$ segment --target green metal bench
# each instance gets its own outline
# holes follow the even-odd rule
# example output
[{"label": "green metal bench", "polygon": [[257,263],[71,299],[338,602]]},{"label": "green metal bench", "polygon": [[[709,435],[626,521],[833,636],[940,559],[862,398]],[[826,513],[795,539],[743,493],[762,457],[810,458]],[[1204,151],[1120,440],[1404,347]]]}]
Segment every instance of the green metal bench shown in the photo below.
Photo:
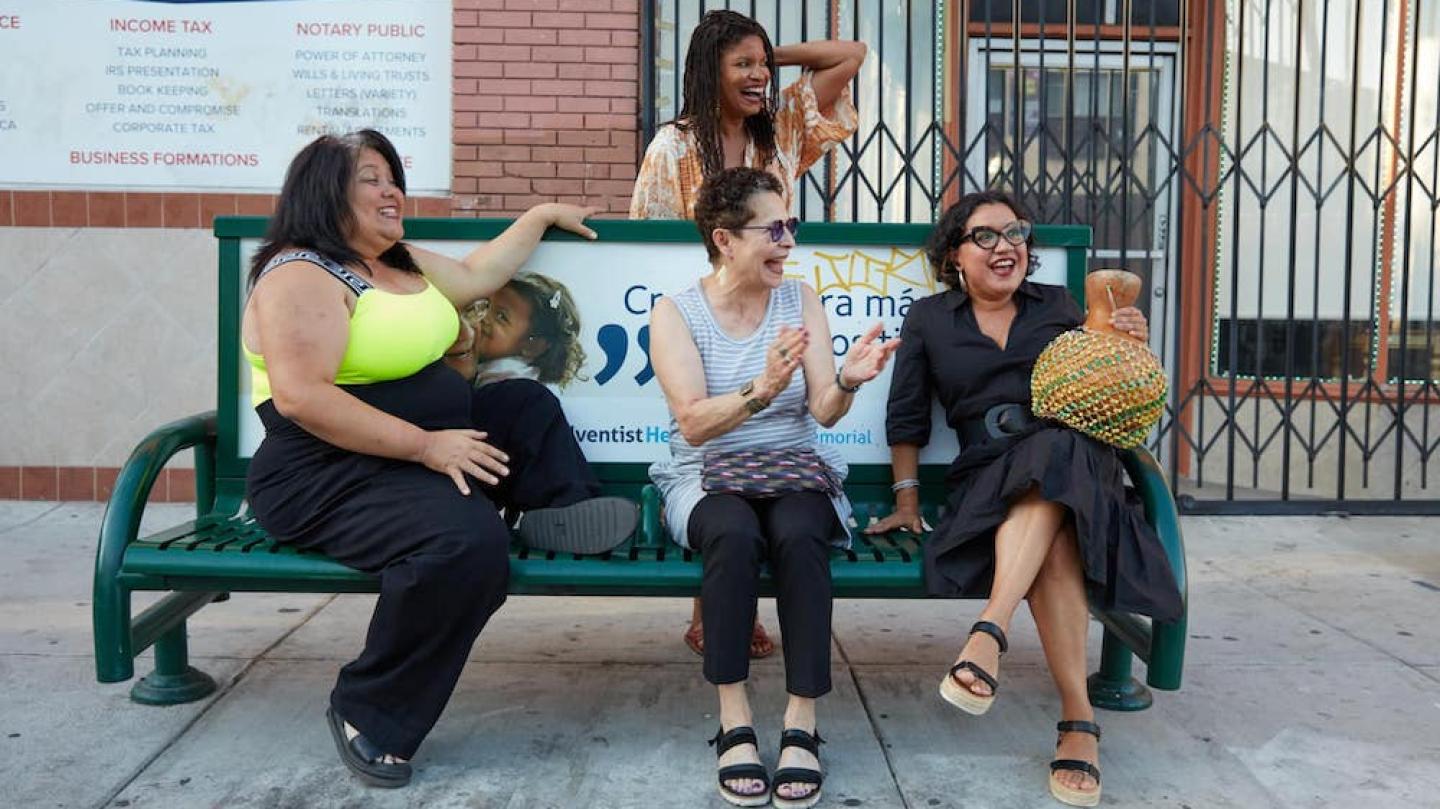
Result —
[{"label": "green metal bench", "polygon": [[[220,243],[218,409],[161,426],[139,444],[119,474],[100,531],[94,580],[93,615],[97,676],[102,683],[133,678],[135,656],[154,645],[156,669],[132,687],[131,699],[145,704],[176,704],[203,698],[216,688],[212,679],[188,664],[186,619],[201,608],[237,592],[378,592],[378,580],[319,555],[276,543],[250,518],[242,500],[248,459],[241,450],[242,370],[238,339],[243,287],[242,242],[263,234],[264,218],[220,217],[214,228]],[[641,503],[642,521],[633,538],[610,553],[589,558],[531,551],[517,542],[511,548],[510,593],[545,595],[688,596],[698,594],[702,571],[699,556],[670,542],[661,524],[659,495],[648,482],[645,463],[593,463],[608,493],[631,497]],[[1113,710],[1140,710],[1151,704],[1151,693],[1130,675],[1134,656],[1146,662],[1149,686],[1170,691],[1180,687],[1187,623],[1157,623],[1136,615],[1093,611],[1105,627],[1100,668],[1090,679],[1092,703]],[[853,549],[833,552],[833,589],[837,598],[923,598],[922,539],[902,532],[872,538],[855,529]],[[197,518],[151,535],[140,536],[140,521],[152,486],[173,456],[194,449]],[[1158,464],[1144,450],[1127,453],[1125,466],[1168,553],[1182,596],[1186,593],[1185,563],[1177,510]],[[807,225],[802,243],[918,246],[929,229],[919,225]],[[889,465],[853,464],[847,487],[859,526],[891,509]],[[595,222],[601,239],[645,243],[698,243],[691,223]],[[506,223],[494,220],[414,220],[407,223],[407,239],[473,242],[493,237]],[[1039,245],[1063,250],[1066,281],[1072,292],[1082,289],[1089,227],[1037,227]],[[933,525],[944,500],[943,465],[926,464],[921,468],[923,512]],[[139,590],[169,593],[140,614],[132,616],[131,594]]]}]

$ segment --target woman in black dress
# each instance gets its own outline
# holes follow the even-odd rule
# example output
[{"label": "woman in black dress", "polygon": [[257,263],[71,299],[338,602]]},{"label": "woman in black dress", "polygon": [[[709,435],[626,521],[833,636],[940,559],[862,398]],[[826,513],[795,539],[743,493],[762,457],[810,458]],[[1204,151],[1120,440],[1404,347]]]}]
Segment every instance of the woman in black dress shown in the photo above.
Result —
[{"label": "woman in black dress", "polygon": [[[1100,799],[1097,728],[1086,689],[1087,602],[1167,620],[1179,617],[1182,603],[1163,550],[1132,493],[1125,488],[1118,451],[1066,427],[1031,416],[1030,374],[1037,356],[1054,337],[1081,324],[1083,315],[1065,288],[1027,282],[1034,267],[1030,222],[1018,204],[1002,192],[988,191],[965,196],[942,217],[927,243],[927,257],[948,290],[915,302],[904,322],[888,404],[887,435],[895,478],[896,510],[866,531],[922,530],[916,483],[919,449],[929,441],[931,396],[937,396],[963,448],[947,474],[948,510],[926,545],[926,586],[935,595],[989,598],[941,688],[942,698],[971,714],[983,714],[994,700],[1009,623],[1020,601],[1027,598],[1062,705],[1058,748],[1050,779],[1051,794],[1070,805],[1094,805]],[[1141,312],[1128,306],[1114,312],[1115,327],[1144,340],[1148,328]]]}]

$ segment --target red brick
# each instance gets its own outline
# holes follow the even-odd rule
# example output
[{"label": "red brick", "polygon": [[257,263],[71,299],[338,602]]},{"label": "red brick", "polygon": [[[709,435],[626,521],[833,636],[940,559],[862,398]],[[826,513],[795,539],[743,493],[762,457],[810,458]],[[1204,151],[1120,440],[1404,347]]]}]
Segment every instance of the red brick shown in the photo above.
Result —
[{"label": "red brick", "polygon": [[635,152],[634,148],[614,147],[607,148],[586,148],[586,160],[594,162],[615,163],[632,162],[635,158]]},{"label": "red brick", "polygon": [[568,12],[581,12],[608,11],[611,7],[610,0],[560,0],[558,6],[558,10]]},{"label": "red brick", "polygon": [[207,229],[213,229],[214,218],[218,216],[228,216],[237,214],[237,203],[236,196],[232,194],[219,194],[212,193],[201,195],[199,200],[200,208],[200,227]]},{"label": "red brick", "polygon": [[274,198],[269,195],[253,194],[237,195],[236,213],[240,215],[260,215],[267,216],[273,213],[274,207]]},{"label": "red brick", "polygon": [[161,471],[155,480],[149,494],[147,502],[152,503],[169,503],[169,469]]},{"label": "red brick", "polygon": [[535,46],[531,48],[533,62],[538,63],[550,63],[557,64],[586,62],[585,49],[565,46]]},{"label": "red brick", "polygon": [[9,226],[13,225],[13,196],[11,190],[0,190],[0,226]]},{"label": "red brick", "polygon": [[576,131],[557,132],[559,144],[563,146],[603,146],[612,145],[610,140],[605,132]]},{"label": "red brick", "polygon": [[635,115],[638,113],[638,99],[631,97],[623,98],[609,98],[609,111],[614,114]]},{"label": "red brick", "polygon": [[558,66],[554,63],[537,61],[524,63],[507,63],[504,67],[504,75],[508,78],[518,78],[544,80],[556,79],[558,73]]},{"label": "red brick", "polygon": [[578,28],[583,26],[583,18],[569,13],[548,13],[536,12],[533,17],[535,27],[553,28],[562,30]]},{"label": "red brick", "polygon": [[29,226],[48,227],[52,224],[50,192],[46,191],[14,191],[14,220],[16,226]]},{"label": "red brick", "polygon": [[557,7],[557,0],[504,0],[504,7],[508,10],[541,11],[554,11]]},{"label": "red brick", "polygon": [[456,194],[472,194],[478,191],[478,181],[475,177],[459,176],[458,174],[452,179],[451,186],[452,192]]},{"label": "red brick", "polygon": [[478,158],[478,149],[474,146],[466,146],[456,145],[453,149],[453,159],[456,161],[474,160]]},{"label": "red brick", "polygon": [[581,162],[584,158],[584,149],[577,147],[537,147],[532,150],[532,159],[541,162],[566,163]]},{"label": "red brick", "polygon": [[[479,49],[479,58],[491,60],[518,59],[529,58],[529,46],[506,46],[499,44],[503,39],[503,33],[498,33],[494,31],[481,28],[454,29],[453,36],[455,45],[474,44],[486,46]],[[509,52],[503,55],[495,52],[501,50]]]},{"label": "red brick", "polygon": [[96,500],[107,502],[114,489],[120,469],[112,467],[100,467],[95,469],[96,485]]},{"label": "red brick", "polygon": [[640,9],[639,6],[639,0],[612,0],[611,5],[611,10],[615,12],[620,12],[638,14]]},{"label": "red brick", "polygon": [[488,161],[499,161],[514,162],[529,161],[531,157],[531,149],[526,146],[492,146],[478,150],[479,158]]},{"label": "red brick", "polygon": [[193,469],[181,468],[169,469],[169,502],[194,503],[196,496],[195,473]]},{"label": "red brick", "polygon": [[629,196],[633,189],[633,182],[625,180],[615,180],[591,179],[584,182],[585,193],[598,196]]},{"label": "red brick", "polygon": [[[585,47],[583,51],[583,61],[593,64],[598,63],[633,63],[636,59],[636,51],[631,48],[603,47]],[[577,61],[573,59],[567,61]]]},{"label": "red brick", "polygon": [[500,63],[490,62],[458,62],[453,65],[456,77],[469,77],[483,79],[497,78],[503,75],[504,65]]},{"label": "red brick", "polygon": [[603,66],[593,66],[582,63],[575,63],[571,64],[562,64],[558,65],[558,77],[562,79],[593,79],[597,74],[597,68],[603,69]]},{"label": "red brick", "polygon": [[610,144],[613,146],[635,149],[638,145],[638,133],[632,129],[623,129],[610,132]]},{"label": "red brick", "polygon": [[575,178],[607,178],[611,176],[611,164],[603,164],[574,162],[576,163],[567,163],[557,164],[556,177]]},{"label": "red brick", "polygon": [[[129,227],[157,228],[163,225],[162,195],[157,193],[126,193],[125,198],[125,224]],[[92,220],[94,214],[92,201]]]},{"label": "red brick", "polygon": [[123,227],[127,225],[126,194],[119,192],[90,192],[88,196],[88,219],[90,227]]},{"label": "red brick", "polygon": [[488,178],[481,180],[478,184],[478,188],[481,193],[498,194],[522,194],[529,193],[532,189],[530,180],[522,177],[503,177],[499,178]]},{"label": "red brick", "polygon": [[51,195],[51,203],[52,225],[59,227],[85,227],[88,223],[88,202],[85,192],[65,191],[53,191]]},{"label": "red brick", "polygon": [[557,108],[555,97],[511,96],[504,98],[504,107],[505,111],[524,112],[540,112],[544,113],[555,112]]},{"label": "red brick", "polygon": [[628,82],[606,81],[585,81],[585,94],[592,97],[629,97],[635,94],[635,84]]},{"label": "red brick", "polygon": [[455,144],[497,144],[503,142],[503,131],[494,129],[472,129],[468,130],[458,130],[452,134]]},{"label": "red brick", "polygon": [[584,92],[584,82],[572,80],[536,80],[531,83],[531,92],[536,95],[545,96],[581,96]]},{"label": "red brick", "polygon": [[639,70],[637,64],[632,63],[630,64],[612,64],[610,67],[610,78],[613,80],[633,81],[638,81]]},{"label": "red brick", "polygon": [[609,174],[610,178],[618,180],[625,180],[633,183],[636,176],[636,167],[632,164],[618,164],[609,164]]},{"label": "red brick", "polygon": [[576,129],[584,128],[584,116],[579,114],[558,113],[554,114],[538,114],[531,116],[533,128],[545,130]]},{"label": "red brick", "polygon": [[95,467],[60,467],[57,471],[57,485],[58,499],[64,501],[79,501],[86,502],[95,500]]},{"label": "red brick", "polygon": [[451,201],[449,197],[421,197],[415,198],[418,204],[419,216],[426,217],[444,217],[449,215],[451,208]]},{"label": "red brick", "polygon": [[584,193],[584,180],[570,178],[560,179],[538,179],[533,182],[533,190],[537,193],[545,195],[579,195]]},{"label": "red brick", "polygon": [[608,114],[590,114],[584,116],[586,129],[616,129],[631,128],[637,125],[637,120],[632,116],[616,115]]},{"label": "red brick", "polygon": [[527,28],[532,26],[532,14],[522,11],[489,12],[483,16],[483,23],[486,27],[497,28]]},{"label": "red brick", "polygon": [[611,32],[611,40],[609,44],[619,47],[638,47],[639,43],[639,35],[637,30],[616,30]]},{"label": "red brick", "polygon": [[456,177],[482,178],[503,176],[502,164],[494,161],[480,160],[456,162],[453,169]]},{"label": "red brick", "polygon": [[21,487],[20,498],[26,500],[56,500],[58,493],[58,476],[56,466],[26,466],[21,468]]},{"label": "red brick", "polygon": [[599,13],[586,13],[584,27],[591,29],[614,29],[636,31],[639,25],[638,15],[633,14]]},{"label": "red brick", "polygon": [[603,98],[570,98],[562,101],[562,106],[567,112],[584,113],[604,113],[609,111],[609,99]]},{"label": "red brick", "polygon": [[514,145],[537,145],[544,146],[555,145],[557,133],[553,131],[531,130],[507,130],[504,134],[504,143]]},{"label": "red brick", "polygon": [[498,95],[528,95],[532,93],[535,82],[531,81],[528,77],[509,77],[489,79],[481,83],[485,92]]},{"label": "red brick", "polygon": [[554,30],[512,29],[505,29],[504,34],[504,41],[508,44],[539,45],[556,45],[558,40],[557,34]]},{"label": "red brick", "polygon": [[0,500],[16,500],[20,498],[21,492],[21,468],[16,466],[5,466],[0,468]]},{"label": "red brick", "polygon": [[506,163],[504,167],[505,175],[511,177],[540,178],[550,178],[555,176],[555,167],[554,163],[530,162],[520,162],[518,163]]},{"label": "red brick", "polygon": [[480,127],[480,114],[477,112],[456,112],[452,114],[452,127],[456,130],[475,128]]},{"label": "red brick", "polygon": [[535,195],[507,195],[503,197],[502,208],[507,211],[523,211],[540,204],[555,201],[551,197]]},{"label": "red brick", "polygon": [[479,22],[479,14],[475,11],[462,11],[457,8],[454,12],[452,19],[452,24],[454,29],[467,28],[472,28],[478,26]]},{"label": "red brick", "polygon": [[200,226],[200,212],[199,195],[184,193],[164,193],[162,200],[162,211],[163,221],[162,226],[166,228],[196,228]]},{"label": "red brick", "polygon": [[454,8],[468,10],[498,10],[505,8],[504,0],[455,0]]},{"label": "red brick", "polygon": [[459,111],[482,112],[499,112],[505,108],[505,99],[500,96],[479,95],[475,96],[456,96],[454,100],[454,109]]},{"label": "red brick", "polygon": [[601,30],[576,29],[578,30],[560,30],[559,35],[559,44],[570,46],[608,46],[612,44],[610,32]]}]

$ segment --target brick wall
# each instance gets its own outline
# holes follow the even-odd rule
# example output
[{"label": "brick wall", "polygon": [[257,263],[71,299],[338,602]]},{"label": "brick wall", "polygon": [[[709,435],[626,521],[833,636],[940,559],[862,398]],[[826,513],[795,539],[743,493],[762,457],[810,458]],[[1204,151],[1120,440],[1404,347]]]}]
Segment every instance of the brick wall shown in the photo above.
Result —
[{"label": "brick wall", "polygon": [[622,215],[627,211],[638,155],[639,0],[455,0],[454,33],[454,166],[452,213],[457,216],[515,214],[539,202],[555,200],[598,206],[603,212]]}]

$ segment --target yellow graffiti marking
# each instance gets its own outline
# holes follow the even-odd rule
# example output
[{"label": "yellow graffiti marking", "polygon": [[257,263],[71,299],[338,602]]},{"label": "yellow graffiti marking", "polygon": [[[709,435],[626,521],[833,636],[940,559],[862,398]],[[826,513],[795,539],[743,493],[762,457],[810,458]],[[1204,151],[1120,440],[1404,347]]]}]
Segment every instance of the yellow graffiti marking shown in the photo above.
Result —
[{"label": "yellow graffiti marking", "polygon": [[923,250],[908,251],[893,247],[888,250],[888,256],[874,255],[863,250],[832,254],[814,250],[811,256],[815,262],[807,269],[798,261],[787,262],[787,276],[809,282],[821,296],[836,289],[845,292],[864,290],[881,295],[888,295],[908,288],[916,292],[935,292],[936,283],[929,271]]}]

